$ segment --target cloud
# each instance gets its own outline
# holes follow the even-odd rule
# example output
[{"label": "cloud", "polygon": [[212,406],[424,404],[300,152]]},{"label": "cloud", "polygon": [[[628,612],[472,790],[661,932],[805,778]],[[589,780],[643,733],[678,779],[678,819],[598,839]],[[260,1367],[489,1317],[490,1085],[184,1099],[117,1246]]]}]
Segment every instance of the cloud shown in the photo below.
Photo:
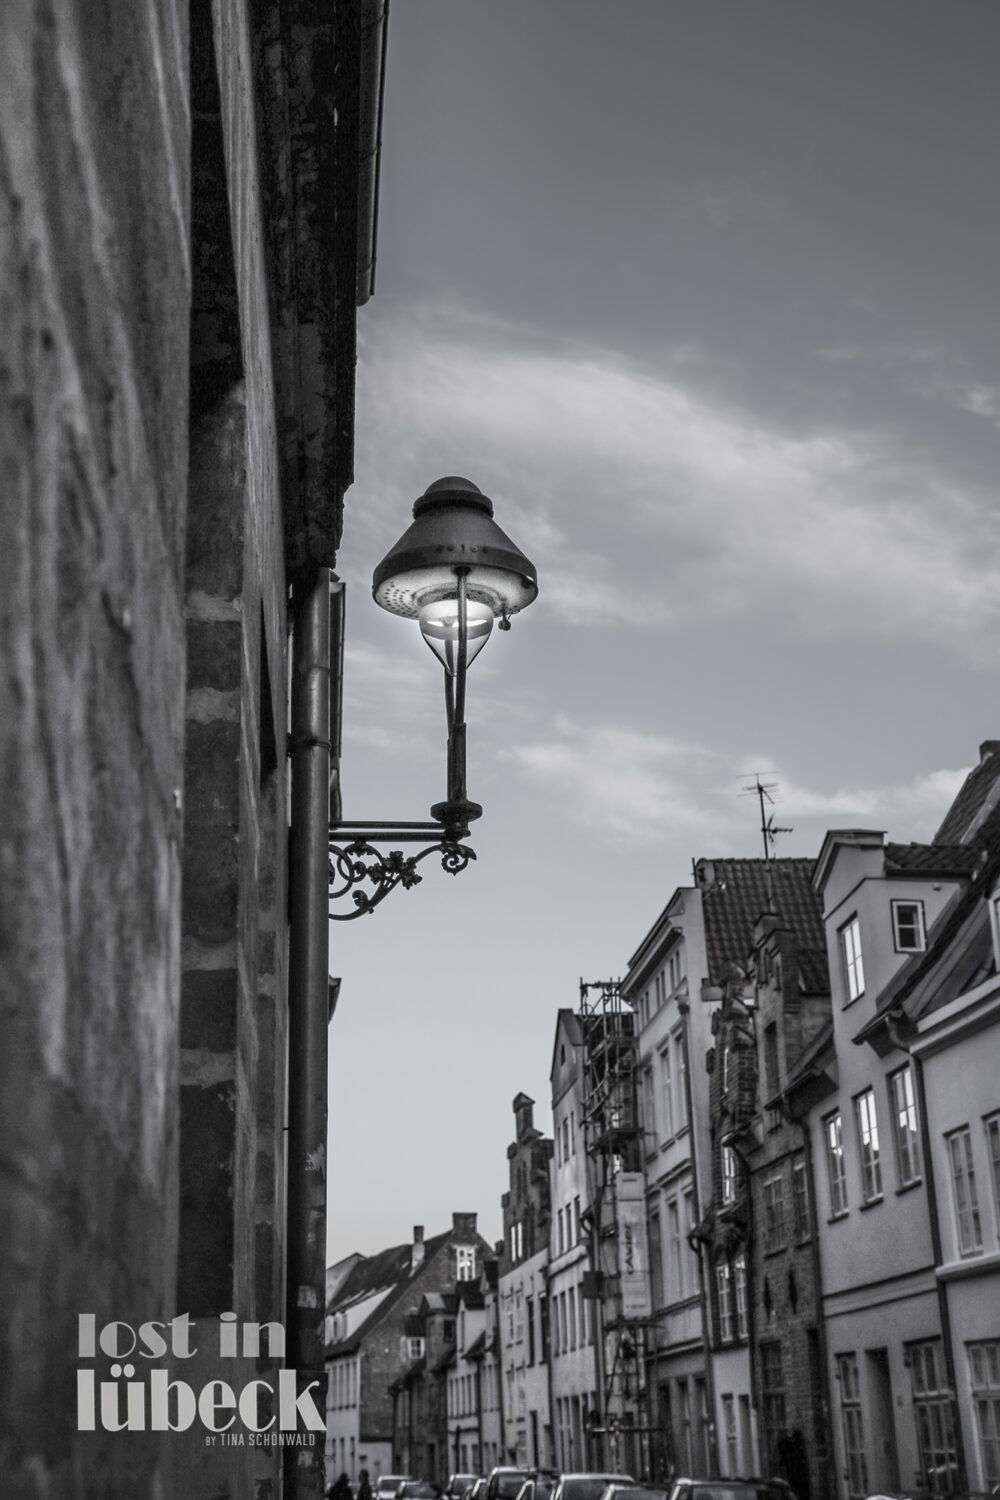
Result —
[{"label": "cloud", "polygon": [[[816,636],[911,638],[983,650],[984,627],[1000,610],[1000,537],[991,495],[974,490],[939,462],[912,456],[885,432],[829,426],[793,431],[718,394],[684,352],[654,371],[606,351],[541,344],[538,334],[442,308],[395,316],[391,309],[382,323],[371,324],[363,342],[359,404],[359,470],[367,476],[360,534],[367,547],[388,546],[406,523],[415,475],[419,487],[445,470],[465,472],[492,495],[500,522],[538,564],[541,587],[538,608],[565,622],[656,628],[711,612],[713,618],[778,613],[798,630]],[[986,388],[970,387],[965,399],[986,411],[993,396]]]},{"label": "cloud", "polygon": [[[898,785],[866,787],[810,787],[782,769],[776,757],[758,749],[717,751],[704,745],[637,731],[616,723],[584,723],[560,715],[545,735],[504,750],[503,757],[562,809],[563,817],[588,827],[613,843],[651,844],[669,839],[672,846],[687,846],[692,854],[737,847],[748,853],[760,853],[756,810],[749,814],[741,793],[754,786],[755,772],[738,773],[739,765],[769,766],[762,780],[772,787],[775,826],[794,828],[796,853],[815,853],[828,827],[858,825],[884,830],[897,841],[929,841],[967,774],[968,768],[931,770]],[[777,852],[789,852],[782,838]]]}]

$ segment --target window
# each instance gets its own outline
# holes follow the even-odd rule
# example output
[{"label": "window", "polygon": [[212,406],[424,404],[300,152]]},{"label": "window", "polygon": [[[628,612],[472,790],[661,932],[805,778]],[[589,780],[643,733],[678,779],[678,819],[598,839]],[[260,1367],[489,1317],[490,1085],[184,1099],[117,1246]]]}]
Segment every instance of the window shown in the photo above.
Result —
[{"label": "window", "polygon": [[510,1252],[511,1260],[515,1263],[521,1259],[523,1254],[523,1225],[520,1221],[511,1225],[510,1232]]},{"label": "window", "polygon": [[908,1064],[891,1075],[888,1079],[892,1114],[894,1144],[898,1183],[901,1188],[917,1182],[921,1179],[921,1160],[912,1071]]},{"label": "window", "polygon": [[831,1218],[847,1213],[846,1179],[843,1147],[841,1114],[837,1111],[824,1119],[823,1123]]},{"label": "window", "polygon": [[734,1398],[732,1394],[726,1394],[721,1397],[721,1402],[723,1414],[723,1431],[726,1459],[726,1468],[724,1472],[728,1476],[735,1476],[739,1473],[736,1414]]},{"label": "window", "polygon": [[990,1164],[992,1186],[997,1227],[1000,1233],[1000,1115],[994,1115],[985,1121],[985,1128],[988,1156]]},{"label": "window", "polygon": [[731,1268],[728,1262],[722,1261],[716,1267],[716,1279],[719,1319],[719,1333],[720,1341],[725,1343],[732,1342],[734,1335],[734,1313],[732,1275]]},{"label": "window", "polygon": [[421,1337],[411,1337],[406,1340],[406,1357],[410,1360],[417,1360],[423,1357],[424,1353],[424,1339]]},{"label": "window", "polygon": [[897,952],[905,953],[923,951],[925,947],[924,905],[922,901],[914,901],[892,900],[891,905],[894,947]]},{"label": "window", "polygon": [[882,1197],[882,1186],[879,1144],[874,1091],[870,1088],[855,1098],[855,1107],[860,1153],[863,1200],[867,1203],[875,1202]]},{"label": "window", "polygon": [[734,1203],[736,1195],[737,1165],[735,1153],[730,1146],[723,1144],[721,1150],[722,1192],[722,1199],[724,1204]]},{"label": "window", "polygon": [[785,1387],[781,1345],[776,1342],[761,1342],[760,1347],[761,1399],[763,1415],[763,1437],[768,1449],[768,1463],[766,1472],[777,1472],[779,1467],[776,1455],[786,1431]]},{"label": "window", "polygon": [[810,1238],[811,1229],[808,1196],[808,1186],[805,1161],[803,1153],[797,1153],[792,1159],[792,1211],[793,1235],[797,1244]]},{"label": "window", "polygon": [[674,1101],[671,1056],[669,1049],[665,1048],[660,1055],[664,1114],[664,1137],[669,1140],[674,1134]]},{"label": "window", "polygon": [[527,1332],[527,1364],[532,1366],[536,1361],[535,1335],[534,1300],[531,1296],[525,1298],[525,1324]]},{"label": "window", "polygon": [[976,1427],[984,1485],[993,1490],[1000,1482],[1000,1341],[991,1341],[968,1345],[968,1353],[973,1404],[976,1416]]},{"label": "window", "polygon": [[905,1346],[910,1365],[915,1423],[921,1463],[920,1487],[935,1495],[944,1495],[958,1489],[958,1465],[955,1435],[954,1400],[947,1378],[942,1343],[938,1338]]},{"label": "window", "polygon": [[773,1098],[777,1094],[779,1087],[779,1064],[777,1022],[770,1022],[764,1029],[764,1080],[767,1099]]},{"label": "window", "polygon": [[785,1244],[784,1200],[783,1172],[779,1171],[764,1179],[763,1185],[763,1206],[764,1214],[763,1233],[765,1253],[771,1253],[783,1249]]},{"label": "window", "polygon": [[663,1268],[662,1261],[662,1238],[660,1212],[652,1212],[649,1217],[649,1257],[652,1300],[654,1308],[662,1307],[664,1303]]},{"label": "window", "polygon": [[859,919],[855,916],[840,930],[841,950],[848,1001],[854,1001],[865,991],[864,972],[861,948]]},{"label": "window", "polygon": [[679,1206],[676,1200],[671,1200],[667,1205],[670,1284],[666,1301],[679,1300],[684,1294],[684,1280]]},{"label": "window", "polygon": [[981,1223],[972,1157],[971,1135],[967,1126],[946,1137],[950,1162],[959,1254],[964,1257],[981,1253],[983,1247]]},{"label": "window", "polygon": [[842,1432],[847,1472],[848,1493],[852,1500],[859,1500],[868,1493],[868,1485],[857,1354],[851,1353],[836,1356],[836,1373],[839,1386]]},{"label": "window", "polygon": [[461,1281],[467,1281],[475,1279],[476,1273],[476,1251],[474,1246],[458,1245],[456,1249],[456,1280]]},{"label": "window", "polygon": [[684,1129],[688,1126],[687,1105],[688,1090],[687,1075],[688,1066],[686,1042],[683,1029],[678,1029],[674,1034],[673,1038],[678,1090],[678,1130]]},{"label": "window", "polygon": [[721,1087],[724,1094],[728,1091],[730,1084],[730,1049],[727,1042],[723,1039],[722,1048],[721,1071]]},{"label": "window", "polygon": [[744,1339],[748,1337],[746,1256],[742,1250],[736,1257],[733,1263],[733,1273],[735,1297],[736,1325],[737,1338]]}]

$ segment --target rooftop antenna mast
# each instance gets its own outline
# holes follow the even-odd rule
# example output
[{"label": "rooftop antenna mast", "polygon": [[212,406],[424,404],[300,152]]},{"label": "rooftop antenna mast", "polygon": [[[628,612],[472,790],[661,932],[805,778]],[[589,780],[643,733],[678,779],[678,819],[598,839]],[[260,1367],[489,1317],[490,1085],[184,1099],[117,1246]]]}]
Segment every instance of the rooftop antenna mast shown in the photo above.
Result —
[{"label": "rooftop antenna mast", "polygon": [[792,827],[777,826],[774,821],[775,813],[767,810],[769,806],[774,807],[775,799],[771,794],[777,791],[778,783],[774,781],[762,781],[760,773],[755,773],[754,783],[742,789],[744,794],[756,796],[759,803],[764,857],[767,864],[766,874],[769,906],[773,908],[773,888],[771,864],[774,857],[773,850],[777,835],[794,832]]}]

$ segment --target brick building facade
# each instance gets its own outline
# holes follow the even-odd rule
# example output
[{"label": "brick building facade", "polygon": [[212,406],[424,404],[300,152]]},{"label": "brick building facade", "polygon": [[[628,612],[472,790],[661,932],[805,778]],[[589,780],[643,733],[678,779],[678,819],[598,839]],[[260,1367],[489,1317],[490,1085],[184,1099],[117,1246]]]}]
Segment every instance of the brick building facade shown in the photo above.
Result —
[{"label": "brick building facade", "polygon": [[[0,446],[5,547],[0,550],[0,709],[4,728],[2,1084],[5,1111],[0,1272],[13,1313],[0,1332],[0,1363],[8,1373],[0,1439],[4,1494],[14,1497],[101,1495],[277,1495],[278,1449],[207,1447],[203,1435],[76,1430],[77,1315],[131,1326],[190,1313],[196,1353],[171,1372],[191,1384],[274,1376],[274,1357],[217,1360],[219,1315],[288,1325],[297,1364],[322,1368],[323,1201],[321,1152],[283,1164],[295,946],[289,937],[288,867],[286,715],[291,685],[288,599],[321,594],[340,539],[343,493],[352,478],[355,308],[370,293],[383,3],[174,0],[146,8],[25,0],[0,15]],[[311,978],[308,1047],[326,1063],[326,920],[322,972]],[[285,1492],[322,1494],[322,1466],[297,1466]]]}]

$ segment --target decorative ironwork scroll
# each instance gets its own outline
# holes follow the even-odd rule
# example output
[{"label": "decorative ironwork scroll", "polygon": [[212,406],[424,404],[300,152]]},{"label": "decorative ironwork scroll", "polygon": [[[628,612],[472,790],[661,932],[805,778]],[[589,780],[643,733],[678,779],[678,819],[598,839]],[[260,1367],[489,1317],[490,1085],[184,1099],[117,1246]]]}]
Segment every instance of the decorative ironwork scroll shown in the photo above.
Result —
[{"label": "decorative ironwork scroll", "polygon": [[[329,874],[330,919],[334,921],[350,920],[373,911],[397,886],[409,890],[423,879],[416,866],[431,855],[440,854],[442,869],[453,875],[460,873],[476,856],[473,849],[451,837],[441,823],[400,825],[341,825],[331,828]],[[405,854],[399,847],[382,852],[376,843],[425,842],[433,833],[438,836],[414,855]],[[341,902],[343,909],[332,909]]]}]

